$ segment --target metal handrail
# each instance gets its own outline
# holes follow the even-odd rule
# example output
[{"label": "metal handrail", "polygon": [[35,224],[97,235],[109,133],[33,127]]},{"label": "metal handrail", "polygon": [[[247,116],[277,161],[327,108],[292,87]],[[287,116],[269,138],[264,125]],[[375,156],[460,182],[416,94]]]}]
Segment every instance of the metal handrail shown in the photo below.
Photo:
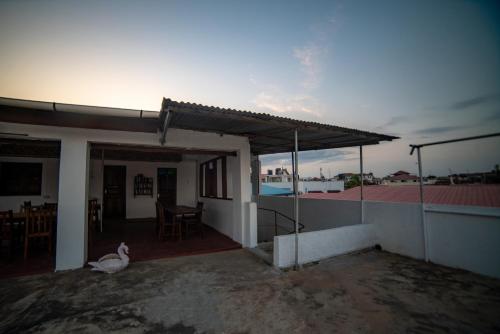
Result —
[{"label": "metal handrail", "polygon": [[[265,208],[259,208],[257,209],[271,212],[274,212],[274,220],[275,232],[275,236],[279,235],[278,234],[278,230],[277,217],[278,214],[283,217],[287,219],[293,223],[293,226],[295,226],[295,219],[293,219],[290,217],[276,210]],[[299,221],[299,233],[303,230],[305,226],[301,223]],[[287,234],[292,234],[296,232],[294,231],[292,231]]]}]

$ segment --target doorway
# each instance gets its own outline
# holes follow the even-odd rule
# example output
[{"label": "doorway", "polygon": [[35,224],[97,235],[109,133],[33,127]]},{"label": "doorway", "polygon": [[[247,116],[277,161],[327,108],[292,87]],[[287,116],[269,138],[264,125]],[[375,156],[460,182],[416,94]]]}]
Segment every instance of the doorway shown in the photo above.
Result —
[{"label": "doorway", "polygon": [[103,195],[103,218],[112,219],[126,218],[126,166],[104,166]]},{"label": "doorway", "polygon": [[176,200],[177,190],[177,168],[158,168],[157,173],[157,188],[158,192],[157,196],[158,200],[166,205],[170,205],[175,206],[177,202]]}]

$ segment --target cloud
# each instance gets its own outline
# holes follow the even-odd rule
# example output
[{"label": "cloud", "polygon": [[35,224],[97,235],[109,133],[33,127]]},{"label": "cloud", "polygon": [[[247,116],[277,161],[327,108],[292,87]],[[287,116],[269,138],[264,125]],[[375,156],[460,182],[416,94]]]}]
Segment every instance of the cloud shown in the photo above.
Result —
[{"label": "cloud", "polygon": [[490,115],[486,116],[481,119],[482,122],[491,122],[500,121],[500,111],[497,111]]},{"label": "cloud", "polygon": [[459,101],[453,104],[449,107],[453,110],[462,110],[481,105],[494,101],[499,99],[500,95],[500,94],[485,94],[464,100]]},{"label": "cloud", "polygon": [[382,130],[395,125],[403,124],[409,121],[409,118],[406,116],[393,116],[385,123],[381,125],[376,127],[377,130]]},{"label": "cloud", "polygon": [[433,135],[442,134],[458,130],[463,130],[461,129],[470,128],[467,126],[444,126],[442,127],[434,127],[422,129],[414,131],[415,134],[424,135]]},{"label": "cloud", "polygon": [[297,47],[293,49],[293,54],[295,58],[299,60],[302,70],[305,74],[305,77],[302,83],[302,86],[307,89],[311,89],[315,88],[319,85],[320,77],[320,55],[326,51],[315,43],[311,43],[303,47]]},{"label": "cloud", "polygon": [[307,114],[312,115],[318,118],[322,118],[321,110],[322,108],[319,103],[314,97],[306,95],[296,96],[290,96],[275,89],[260,92],[253,101],[257,108],[263,111],[269,111],[273,113],[283,114],[284,113],[291,116],[293,114]]},{"label": "cloud", "polygon": [[284,85],[277,85],[273,82],[264,84],[259,82],[253,74],[249,74],[249,80],[251,84],[258,88],[258,92],[252,102],[260,112],[265,112],[281,114],[286,114],[285,116],[310,119],[311,116],[321,118],[325,109],[324,105],[314,95],[312,90],[318,87],[320,83],[322,68],[322,58],[328,53],[328,42],[337,25],[334,16],[329,21],[321,23],[313,32],[312,38],[302,46],[292,48],[292,54],[294,58],[298,60],[301,70],[304,75],[299,86],[294,89],[294,93],[283,91]]}]

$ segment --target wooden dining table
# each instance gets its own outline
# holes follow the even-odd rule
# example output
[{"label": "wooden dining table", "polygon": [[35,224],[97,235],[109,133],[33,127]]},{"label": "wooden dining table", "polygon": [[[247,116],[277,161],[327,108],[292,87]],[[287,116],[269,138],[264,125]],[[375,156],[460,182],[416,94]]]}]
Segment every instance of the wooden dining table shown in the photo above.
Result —
[{"label": "wooden dining table", "polygon": [[[178,219],[182,222],[183,217],[186,215],[194,215],[201,211],[201,209],[198,209],[200,208],[181,205],[167,205],[166,204],[165,209],[169,214],[171,216],[172,222],[174,225],[176,223]],[[182,233],[180,233],[179,240],[183,239],[182,238]]]},{"label": "wooden dining table", "polygon": [[178,205],[174,206],[165,206],[165,208],[168,212],[174,216],[182,216],[186,214],[195,214],[199,212],[200,210],[199,208],[181,205]]}]

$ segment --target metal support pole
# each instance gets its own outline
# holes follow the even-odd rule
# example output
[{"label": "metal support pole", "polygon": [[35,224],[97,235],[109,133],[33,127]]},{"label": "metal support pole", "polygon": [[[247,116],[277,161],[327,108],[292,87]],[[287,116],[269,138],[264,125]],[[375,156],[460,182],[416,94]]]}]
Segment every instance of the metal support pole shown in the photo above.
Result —
[{"label": "metal support pole", "polygon": [[363,162],[363,147],[361,146],[359,147],[360,159],[360,197],[361,217],[361,224],[365,223],[364,222],[364,201],[363,184],[364,179]]},{"label": "metal support pole", "polygon": [[421,148],[417,147],[418,166],[419,176],[419,186],[420,194],[421,214],[421,218],[423,231],[424,251],[424,255],[425,261],[429,262],[428,245],[428,238],[426,221],[425,216],[425,211],[423,183],[422,167],[421,156]]},{"label": "metal support pole", "polygon": [[298,131],[299,130],[295,129],[295,141],[294,172],[294,193],[295,199],[294,203],[295,211],[295,270],[299,270],[299,235],[298,237],[299,231],[299,208],[298,185],[299,180],[298,175]]},{"label": "metal support pole", "polygon": [[[103,194],[101,202],[100,219],[100,231],[102,234],[103,230],[103,219],[104,201],[104,194]],[[102,149],[101,152],[101,180],[103,186],[104,184],[104,149]]]},{"label": "metal support pole", "polygon": [[294,156],[295,152],[291,152],[292,169],[292,177],[293,175],[292,184],[292,188],[295,194],[295,160]]}]

